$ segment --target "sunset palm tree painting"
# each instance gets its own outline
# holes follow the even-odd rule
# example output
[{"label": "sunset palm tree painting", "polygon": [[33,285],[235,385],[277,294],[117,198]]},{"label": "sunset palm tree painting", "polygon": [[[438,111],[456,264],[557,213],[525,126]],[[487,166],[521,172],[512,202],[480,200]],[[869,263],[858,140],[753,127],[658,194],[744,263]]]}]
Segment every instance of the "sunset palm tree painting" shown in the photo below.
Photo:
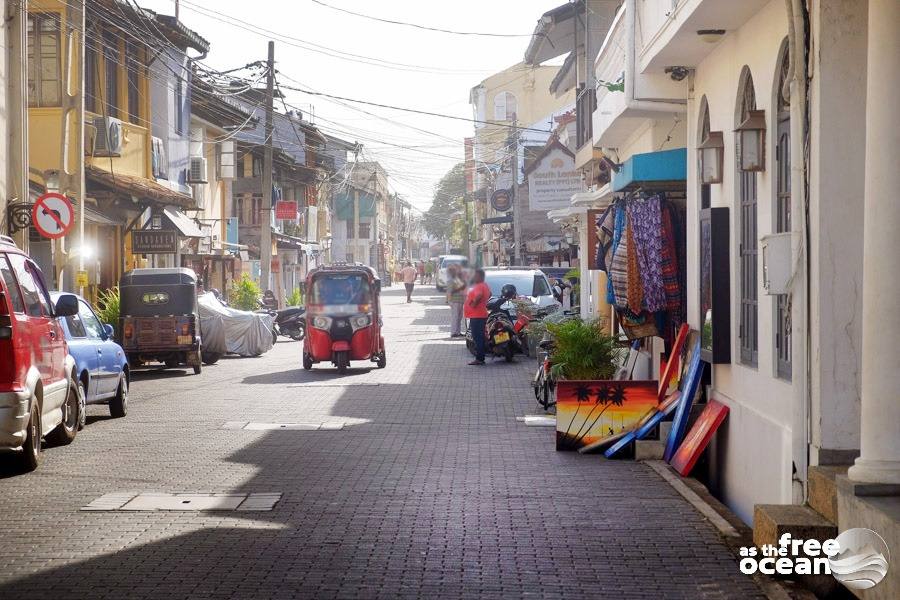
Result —
[{"label": "sunset palm tree painting", "polygon": [[655,381],[570,381],[562,380],[557,383],[557,450],[574,450],[613,436],[617,432],[631,429],[649,410],[657,405],[659,384]]}]

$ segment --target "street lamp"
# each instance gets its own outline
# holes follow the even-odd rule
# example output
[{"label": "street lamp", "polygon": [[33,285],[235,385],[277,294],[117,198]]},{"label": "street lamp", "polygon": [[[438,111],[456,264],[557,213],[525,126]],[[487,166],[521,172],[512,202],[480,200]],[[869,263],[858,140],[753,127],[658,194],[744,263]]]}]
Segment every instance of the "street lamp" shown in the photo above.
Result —
[{"label": "street lamp", "polygon": [[720,131],[713,131],[708,134],[706,138],[698,147],[700,180],[702,184],[722,183],[722,178],[724,155],[724,148],[723,133]]},{"label": "street lamp", "polygon": [[765,170],[765,133],[766,129],[765,114],[764,110],[749,110],[746,118],[735,130],[739,137],[739,163],[741,170],[751,172],[760,172]]}]

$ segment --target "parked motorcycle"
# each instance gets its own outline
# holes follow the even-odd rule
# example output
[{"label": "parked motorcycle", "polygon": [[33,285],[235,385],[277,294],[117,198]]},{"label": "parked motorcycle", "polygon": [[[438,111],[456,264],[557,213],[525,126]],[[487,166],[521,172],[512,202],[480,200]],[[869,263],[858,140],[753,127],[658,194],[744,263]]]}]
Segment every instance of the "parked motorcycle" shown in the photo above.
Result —
[{"label": "parked motorcycle", "polygon": [[302,341],[306,333],[306,308],[301,306],[295,306],[276,311],[274,328],[277,334],[290,338],[296,341]]},{"label": "parked motorcycle", "polygon": [[[500,297],[493,297],[487,302],[488,315],[485,327],[485,353],[499,357],[504,357],[507,362],[512,362],[516,353],[523,352],[520,335],[515,326],[510,310],[511,305],[509,301],[518,295],[515,286],[507,284],[502,287]],[[475,356],[475,345],[471,330],[466,332],[466,345],[471,354]],[[520,327],[524,329],[524,324]]]}]

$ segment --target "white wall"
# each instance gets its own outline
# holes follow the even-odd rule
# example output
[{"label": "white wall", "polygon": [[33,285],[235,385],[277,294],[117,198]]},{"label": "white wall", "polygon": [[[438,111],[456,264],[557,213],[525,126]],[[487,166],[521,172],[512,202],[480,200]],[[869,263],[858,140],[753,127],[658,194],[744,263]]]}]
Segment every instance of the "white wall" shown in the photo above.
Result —
[{"label": "white wall", "polygon": [[[739,214],[734,142],[735,118],[740,75],[744,64],[750,68],[755,88],[757,109],[765,110],[769,131],[773,128],[773,93],[779,49],[788,32],[784,2],[772,1],[738,30],[729,32],[714,51],[697,66],[688,111],[687,135],[690,149],[696,147],[700,98],[705,95],[709,106],[711,131],[724,131],[725,146],[723,183],[712,186],[711,203],[713,207],[729,207],[731,244],[731,315],[732,363],[713,366],[712,395],[730,407],[730,414],[720,431],[714,452],[719,479],[714,483],[728,505],[746,522],[752,522],[753,505],[757,503],[788,503],[792,502],[791,457],[793,398],[791,383],[776,378],[775,355],[775,299],[764,294],[761,277],[757,276],[759,337],[758,367],[739,365]],[[696,175],[696,152],[691,150],[688,157],[688,318],[692,328],[699,329],[698,266],[698,233],[699,187]],[[774,135],[767,135],[767,170],[758,174],[757,220],[758,236],[774,231]],[[795,365],[795,373],[803,372]]]},{"label": "white wall", "polygon": [[821,3],[811,16],[813,34],[819,41],[815,54],[814,77],[810,88],[812,123],[811,132],[810,201],[812,274],[811,296],[812,313],[812,440],[813,464],[846,461],[859,449],[862,292],[864,159],[867,40],[867,2],[856,0],[835,0]]}]

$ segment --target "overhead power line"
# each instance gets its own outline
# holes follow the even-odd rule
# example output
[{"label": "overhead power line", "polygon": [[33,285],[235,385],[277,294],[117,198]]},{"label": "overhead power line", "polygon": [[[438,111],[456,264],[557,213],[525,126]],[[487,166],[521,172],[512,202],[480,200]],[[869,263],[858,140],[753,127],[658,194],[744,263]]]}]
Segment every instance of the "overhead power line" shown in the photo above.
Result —
[{"label": "overhead power line", "polygon": [[396,106],[339,96],[286,85],[282,85],[284,89],[295,91],[314,96],[320,96],[343,101],[351,102],[406,112],[476,123],[505,127],[513,130],[526,131],[531,131],[541,133],[552,133],[552,130],[539,129],[527,127],[523,127],[494,121],[486,121],[452,115]]},{"label": "overhead power line", "polygon": [[330,9],[362,18],[389,24],[404,26],[430,31],[456,35],[471,36],[499,37],[504,38],[532,37],[532,34],[519,34],[465,31],[458,31],[432,27],[414,23],[382,18],[353,11],[328,4],[320,0],[310,0],[314,3]]}]

